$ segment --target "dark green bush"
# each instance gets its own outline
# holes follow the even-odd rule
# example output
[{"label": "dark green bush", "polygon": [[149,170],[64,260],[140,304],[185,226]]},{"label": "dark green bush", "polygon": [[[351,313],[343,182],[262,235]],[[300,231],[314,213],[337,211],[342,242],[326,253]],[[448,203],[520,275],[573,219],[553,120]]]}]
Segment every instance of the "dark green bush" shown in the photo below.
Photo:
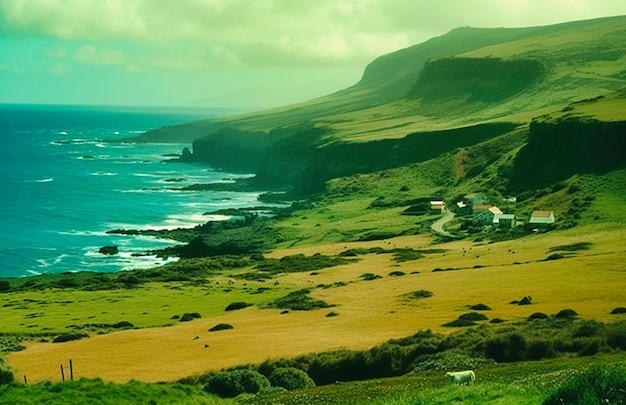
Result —
[{"label": "dark green bush", "polygon": [[230,304],[225,308],[225,311],[230,311],[242,309],[246,308],[253,305],[245,302],[234,302]]},{"label": "dark green bush", "polygon": [[12,371],[7,367],[2,364],[0,364],[0,386],[3,385],[11,384],[14,380],[14,375]]},{"label": "dark green bush", "polygon": [[60,343],[70,341],[77,340],[88,337],[88,335],[84,333],[67,333],[58,336],[53,339],[52,343]]},{"label": "dark green bush", "polygon": [[206,385],[204,386],[204,390],[210,393],[218,395],[222,397],[231,398],[244,393],[248,393],[255,394],[270,388],[270,383],[266,377],[256,371],[245,369],[239,369],[239,370],[219,372],[208,376]]},{"label": "dark green bush", "polygon": [[420,290],[409,293],[408,293],[403,296],[409,299],[420,299],[432,297],[435,294],[430,291],[424,290]]},{"label": "dark green bush", "polygon": [[527,345],[525,337],[522,334],[514,333],[507,336],[502,336],[486,341],[484,352],[485,357],[493,359],[497,362],[512,362],[524,360],[527,356]]},{"label": "dark green bush", "polygon": [[540,312],[535,312],[537,313],[534,313],[527,318],[527,321],[540,320],[547,319],[548,317],[548,315]]},{"label": "dark green bush", "polygon": [[234,327],[232,325],[224,323],[221,323],[214,326],[207,331],[211,332],[225,330],[234,329]]},{"label": "dark green bush", "polygon": [[545,405],[578,404],[592,405],[609,404],[626,404],[626,369],[623,367],[596,366],[583,373],[569,379],[563,384],[542,403]]},{"label": "dark green bush", "polygon": [[571,319],[575,318],[578,314],[574,310],[570,309],[565,309],[560,311],[554,316],[558,319]]},{"label": "dark green bush", "polygon": [[9,281],[5,280],[0,280],[0,292],[5,292],[10,290],[11,288]]},{"label": "dark green bush", "polygon": [[320,300],[314,299],[308,295],[310,291],[309,289],[302,289],[290,293],[284,297],[279,298],[264,305],[265,308],[289,309],[294,310],[309,310],[327,308],[334,306]]},{"label": "dark green bush", "polygon": [[276,369],[269,375],[268,379],[272,386],[284,388],[288,390],[292,390],[302,388],[309,388],[315,386],[315,382],[309,377],[307,373],[299,369],[292,367],[281,367]]},{"label": "dark green bush", "polygon": [[382,278],[380,275],[378,275],[371,273],[365,273],[360,276],[364,281],[370,281]]},{"label": "dark green bush", "polygon": [[485,311],[490,310],[492,309],[488,306],[484,304],[480,303],[481,304],[471,305],[469,308],[476,311]]},{"label": "dark green bush", "polygon": [[199,313],[195,312],[193,313],[185,313],[179,320],[179,322],[186,322],[194,320],[192,319],[197,319],[201,318],[201,315]]}]

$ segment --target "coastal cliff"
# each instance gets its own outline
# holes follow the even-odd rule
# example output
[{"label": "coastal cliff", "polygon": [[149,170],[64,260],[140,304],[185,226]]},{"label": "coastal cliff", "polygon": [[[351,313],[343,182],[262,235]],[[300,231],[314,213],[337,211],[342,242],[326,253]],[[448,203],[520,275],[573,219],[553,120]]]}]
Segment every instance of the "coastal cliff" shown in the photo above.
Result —
[{"label": "coastal cliff", "polygon": [[592,117],[576,117],[568,116],[556,118],[549,116],[544,116],[533,119],[529,128],[528,144],[521,149],[516,158],[514,168],[511,177],[511,184],[517,188],[530,186],[539,187],[551,184],[558,181],[566,179],[575,174],[590,173],[602,173],[626,166],[626,161],[623,154],[626,149],[626,120],[620,121],[602,121]]}]

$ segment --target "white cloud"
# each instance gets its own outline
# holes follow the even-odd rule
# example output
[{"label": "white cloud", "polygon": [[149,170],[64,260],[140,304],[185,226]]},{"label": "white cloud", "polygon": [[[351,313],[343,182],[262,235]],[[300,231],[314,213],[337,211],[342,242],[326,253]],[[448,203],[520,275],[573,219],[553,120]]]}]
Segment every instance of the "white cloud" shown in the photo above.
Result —
[{"label": "white cloud", "polygon": [[[0,5],[0,34],[7,36],[43,36],[75,41],[98,42],[129,42],[161,46],[166,58],[181,42],[206,52],[197,52],[200,60],[188,62],[206,64],[208,56],[217,65],[239,64],[266,65],[278,64],[305,65],[317,64],[361,66],[377,56],[442,34],[457,26],[500,26],[545,24],[567,20],[626,12],[626,3],[621,0],[443,0],[436,1],[396,0],[1,0]],[[101,57],[115,59],[114,55],[97,55]]]}]

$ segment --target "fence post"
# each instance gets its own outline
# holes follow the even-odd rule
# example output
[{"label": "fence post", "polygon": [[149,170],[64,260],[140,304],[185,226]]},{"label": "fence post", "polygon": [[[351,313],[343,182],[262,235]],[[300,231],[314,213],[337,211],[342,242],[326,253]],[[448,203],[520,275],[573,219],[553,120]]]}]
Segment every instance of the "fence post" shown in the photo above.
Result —
[{"label": "fence post", "polygon": [[24,382],[25,383],[23,384],[28,385],[27,376],[25,375],[23,376]]},{"label": "fence post", "polygon": [[65,382],[65,378],[63,365],[61,363],[60,368],[62,377],[62,381]]},{"label": "fence post", "polygon": [[73,373],[73,366],[72,359],[69,360],[70,374],[70,381],[73,381],[74,380]]}]

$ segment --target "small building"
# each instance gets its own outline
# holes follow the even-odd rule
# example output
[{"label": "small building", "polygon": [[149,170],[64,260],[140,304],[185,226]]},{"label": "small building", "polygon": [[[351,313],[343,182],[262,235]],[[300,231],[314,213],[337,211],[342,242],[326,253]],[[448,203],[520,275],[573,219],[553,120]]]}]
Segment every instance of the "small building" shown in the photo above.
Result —
[{"label": "small building", "polygon": [[540,226],[538,227],[547,226],[556,222],[554,214],[552,211],[543,211],[537,210],[533,211],[531,217],[529,221],[529,225]]},{"label": "small building", "polygon": [[430,201],[431,213],[436,214],[443,214],[445,210],[445,202],[443,201],[436,200],[434,201]]},{"label": "small building", "polygon": [[489,225],[493,224],[494,218],[495,215],[502,214],[502,211],[498,207],[489,205],[481,205],[483,204],[473,206],[473,219],[472,221],[474,226],[482,226]]},{"label": "small building", "polygon": [[498,227],[502,229],[511,229],[516,226],[516,222],[515,215],[513,214],[495,214],[493,220],[493,225]]}]

